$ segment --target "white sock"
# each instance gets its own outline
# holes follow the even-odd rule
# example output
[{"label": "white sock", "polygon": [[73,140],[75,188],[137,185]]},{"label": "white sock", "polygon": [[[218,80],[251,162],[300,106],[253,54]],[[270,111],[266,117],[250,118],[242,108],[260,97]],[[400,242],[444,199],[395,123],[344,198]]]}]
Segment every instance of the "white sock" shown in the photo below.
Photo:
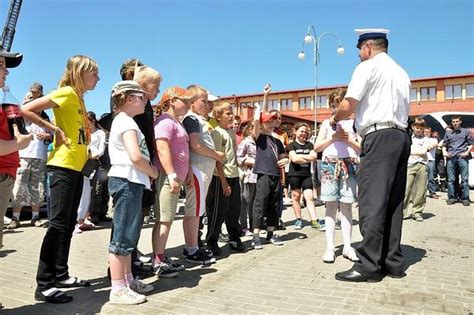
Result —
[{"label": "white sock", "polygon": [[32,214],[32,218],[38,217],[39,219],[39,211],[33,211]]},{"label": "white sock", "polygon": [[55,287],[51,288],[47,290],[41,292],[41,294],[42,294],[47,297],[51,296],[54,292],[58,291],[59,290]]},{"label": "white sock", "polygon": [[326,204],[326,209],[325,224],[326,230],[325,232],[327,244],[327,249],[334,249],[334,245],[335,225],[335,220],[338,208],[338,202],[327,202],[326,200],[325,206]]},{"label": "white sock", "polygon": [[111,285],[112,283],[111,290],[113,292],[117,292],[121,290],[125,287],[126,287],[125,283],[125,279],[122,279],[118,280],[111,280]]},{"label": "white sock", "polygon": [[341,226],[343,237],[344,244],[344,248],[348,249],[351,247],[351,243],[352,221],[352,204],[346,203],[342,203],[341,201],[340,205],[341,215],[340,214],[341,220]]}]

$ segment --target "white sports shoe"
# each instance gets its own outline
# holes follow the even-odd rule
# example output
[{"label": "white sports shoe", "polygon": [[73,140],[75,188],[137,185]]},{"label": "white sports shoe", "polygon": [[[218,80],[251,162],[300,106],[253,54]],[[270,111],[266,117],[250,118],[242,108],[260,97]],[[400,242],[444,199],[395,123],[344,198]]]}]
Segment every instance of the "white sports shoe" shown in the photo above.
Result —
[{"label": "white sports shoe", "polygon": [[143,303],[147,301],[146,297],[144,295],[136,293],[128,287],[124,287],[124,288],[118,291],[114,292],[110,291],[109,301],[110,303],[115,304],[131,305]]}]

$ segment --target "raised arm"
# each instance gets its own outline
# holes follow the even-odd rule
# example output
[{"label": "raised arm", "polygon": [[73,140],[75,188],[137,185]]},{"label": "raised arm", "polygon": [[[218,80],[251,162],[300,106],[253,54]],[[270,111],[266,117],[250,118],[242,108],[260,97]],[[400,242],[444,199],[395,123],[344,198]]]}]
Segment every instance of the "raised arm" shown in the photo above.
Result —
[{"label": "raised arm", "polygon": [[256,105],[254,108],[254,125],[253,134],[256,140],[260,134],[261,129],[260,120],[260,113],[262,112],[266,112],[267,110],[267,104],[268,94],[269,94],[271,90],[271,86],[270,84],[266,84],[263,91],[264,95],[263,96],[263,101],[262,106]]}]

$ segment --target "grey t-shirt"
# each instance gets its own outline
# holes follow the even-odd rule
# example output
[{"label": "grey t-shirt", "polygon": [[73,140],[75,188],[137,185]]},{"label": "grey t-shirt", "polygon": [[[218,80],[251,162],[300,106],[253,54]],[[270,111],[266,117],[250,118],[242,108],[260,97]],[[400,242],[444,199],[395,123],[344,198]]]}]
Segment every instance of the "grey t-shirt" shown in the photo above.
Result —
[{"label": "grey t-shirt", "polygon": [[[215,148],[214,142],[212,138],[211,133],[213,129],[211,125],[202,117],[190,111],[183,120],[183,124],[188,134],[190,135],[193,133],[199,133],[202,144],[209,148],[214,150]],[[216,163],[212,158],[198,154],[190,150],[190,161],[193,166],[199,165],[202,163]]]}]

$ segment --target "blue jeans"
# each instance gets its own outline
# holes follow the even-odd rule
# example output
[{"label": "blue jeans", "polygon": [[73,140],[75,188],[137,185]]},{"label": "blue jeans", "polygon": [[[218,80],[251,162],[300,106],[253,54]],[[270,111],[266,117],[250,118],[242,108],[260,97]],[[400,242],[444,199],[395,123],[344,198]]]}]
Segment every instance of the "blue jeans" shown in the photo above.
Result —
[{"label": "blue jeans", "polygon": [[131,182],[124,178],[110,177],[108,182],[109,194],[113,197],[114,210],[113,225],[114,227],[111,241],[109,245],[109,252],[116,255],[127,256],[131,254],[138,242],[142,224],[142,201],[144,185]]},{"label": "blue jeans", "polygon": [[461,179],[462,196],[461,197],[462,200],[469,200],[469,187],[468,178],[469,174],[468,169],[468,160],[463,158],[458,157],[454,157],[447,160],[447,166],[448,188],[448,199],[457,199],[455,195],[455,183],[458,179],[456,177],[456,168],[458,168]]},{"label": "blue jeans", "polygon": [[435,173],[435,169],[436,165],[434,160],[432,161],[428,161],[427,165],[428,169],[428,190],[430,195],[436,193],[436,186],[434,177]]}]

